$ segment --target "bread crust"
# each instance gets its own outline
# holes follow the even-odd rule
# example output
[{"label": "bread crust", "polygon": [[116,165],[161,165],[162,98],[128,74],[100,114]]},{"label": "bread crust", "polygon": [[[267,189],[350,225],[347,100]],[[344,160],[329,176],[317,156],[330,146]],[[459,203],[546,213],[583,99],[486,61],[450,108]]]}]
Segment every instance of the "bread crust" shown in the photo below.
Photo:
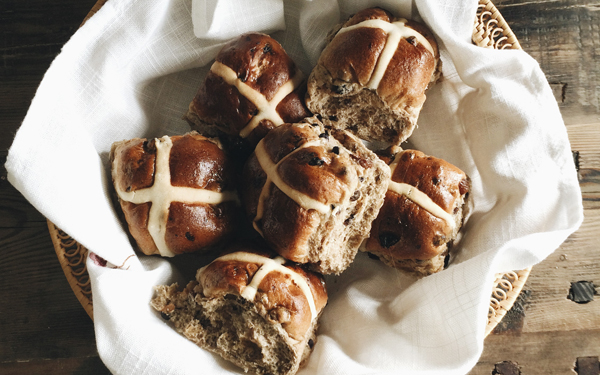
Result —
[{"label": "bread crust", "polygon": [[432,51],[415,36],[405,36],[401,38],[381,78],[376,87],[369,87],[379,64],[389,38],[387,32],[377,27],[356,27],[344,32],[345,28],[356,26],[367,20],[379,20],[389,24],[400,20],[381,8],[369,8],[357,13],[346,22],[326,46],[308,80],[306,101],[309,110],[322,116],[324,125],[337,129],[348,129],[362,139],[398,144],[409,137],[416,126],[418,116],[424,102],[426,89],[439,78],[440,66],[437,44],[431,32],[423,25],[413,21],[406,21],[403,27],[421,35],[431,47]]},{"label": "bread crust", "polygon": [[[286,260],[283,266],[295,273],[305,280],[310,289],[311,295],[307,296],[299,286],[290,277],[278,270],[272,271],[264,277],[258,287],[254,303],[260,306],[259,310],[264,311],[265,318],[276,319],[293,339],[299,341],[303,340],[308,332],[315,317],[311,316],[308,298],[312,298],[318,315],[327,302],[327,294],[323,277],[314,272],[309,271],[295,263]],[[257,254],[272,259],[276,257],[274,253],[267,251],[258,251],[254,248],[246,246],[236,246],[234,251],[228,252],[229,258],[218,258],[206,267],[200,270],[197,275],[197,281],[202,285],[203,295],[210,298],[222,297],[227,294],[243,295],[242,294],[263,264],[244,260],[243,255],[236,259],[235,257],[243,253]],[[283,318],[281,309],[286,311]]]},{"label": "bread crust", "polygon": [[[279,266],[263,275],[266,262],[277,260],[276,254],[264,250],[264,245],[259,248],[253,245],[238,245],[230,248],[228,252],[197,272],[196,280],[191,282],[182,292],[176,285],[157,287],[157,294],[150,304],[166,319],[173,323],[178,331],[203,348],[214,352],[244,369],[259,374],[293,374],[303,365],[315,344],[318,320],[327,301],[327,293],[323,277],[289,261],[281,260]],[[262,277],[256,288],[256,292],[250,299],[246,293],[253,288],[253,280]],[[298,285],[300,279],[308,288],[308,293]],[[314,315],[309,306],[310,302],[315,307]],[[220,339],[226,337],[226,341]]]},{"label": "bread crust", "polygon": [[[159,199],[161,194],[158,190],[145,202],[136,202],[123,198],[119,191],[131,194],[150,189],[154,185],[157,171],[157,144],[166,138],[160,139],[134,139],[113,143],[110,156],[112,177],[119,202],[131,235],[135,240],[140,251],[147,255],[162,254],[149,228],[151,207],[155,199]],[[216,204],[199,201],[190,201],[180,196],[180,202],[176,196],[163,214],[166,219],[162,225],[166,227],[164,235],[165,243],[171,255],[199,251],[208,251],[233,233],[237,225],[238,205],[235,199],[226,200]],[[225,154],[216,141],[207,138],[196,133],[190,133],[185,135],[169,137],[172,146],[167,156],[170,174],[166,177],[173,188],[189,188],[231,195],[234,188],[231,168]]]},{"label": "bread crust", "polygon": [[[277,93],[286,83],[298,79],[302,74],[278,42],[269,36],[261,33],[248,33],[237,38],[225,45],[216,57],[216,62],[223,64],[233,70],[238,80],[270,102],[275,98]],[[191,103],[185,118],[194,129],[202,133],[215,134],[221,133],[233,137],[239,137],[240,133],[261,110],[255,103],[215,72],[214,65]],[[296,122],[310,115],[304,103],[305,85],[300,82],[295,83],[293,91],[279,101],[275,110],[284,122]],[[254,145],[270,130],[278,125],[273,119],[265,118],[259,122],[256,128],[242,137]]]},{"label": "bread crust", "polygon": [[470,181],[467,175],[457,167],[441,159],[426,155],[419,151],[394,149],[390,154],[381,157],[393,166],[392,181],[407,184],[414,187],[427,196],[433,203],[448,214],[449,221],[431,212],[415,198],[410,198],[391,189],[387,191],[384,203],[372,227],[371,234],[362,249],[376,255],[389,265],[421,275],[425,275],[440,271],[444,265],[444,258],[463,224],[463,212],[470,188]]},{"label": "bread crust", "polygon": [[[242,178],[245,187],[242,197],[247,214],[257,230],[275,251],[286,258],[299,263],[309,263],[314,270],[323,274],[340,273],[352,262],[360,244],[368,234],[371,223],[382,204],[390,169],[360,142],[357,138],[346,132],[327,132],[316,118],[310,118],[304,123],[283,125],[273,130],[262,140],[257,149],[263,148],[262,162],[255,152],[247,161]],[[269,164],[272,169],[266,173],[265,166]],[[273,182],[276,177],[280,182]]]}]

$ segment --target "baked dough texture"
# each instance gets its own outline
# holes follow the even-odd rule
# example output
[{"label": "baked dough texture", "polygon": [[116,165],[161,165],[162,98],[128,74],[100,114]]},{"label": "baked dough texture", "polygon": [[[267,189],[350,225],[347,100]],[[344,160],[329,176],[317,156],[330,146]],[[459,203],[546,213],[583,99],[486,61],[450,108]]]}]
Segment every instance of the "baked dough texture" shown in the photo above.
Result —
[{"label": "baked dough texture", "polygon": [[323,51],[308,80],[306,100],[308,108],[316,115],[320,115],[325,126],[337,129],[347,129],[362,139],[399,144],[411,135],[417,124],[417,118],[425,100],[425,90],[438,79],[441,71],[437,44],[431,32],[423,25],[414,21],[396,18],[387,11],[380,8],[369,8],[357,13],[333,32],[333,36]]},{"label": "baked dough texture", "polygon": [[201,347],[217,354],[243,369],[259,375],[291,375],[304,365],[316,342],[316,332],[319,317],[327,301],[327,294],[323,277],[271,253],[262,251],[254,245],[239,245],[233,247],[230,252],[197,271],[196,280],[190,282],[182,291],[177,284],[156,287],[156,295],[151,304],[176,330]]},{"label": "baked dough texture", "polygon": [[268,131],[285,122],[296,122],[310,115],[304,103],[305,81],[300,71],[278,42],[269,36],[261,33],[249,33],[240,36],[224,46],[217,56],[214,64],[190,105],[185,118],[195,130],[207,135],[219,135],[230,143],[240,142],[240,137],[254,146]]},{"label": "baked dough texture", "polygon": [[464,172],[450,163],[415,150],[401,150],[397,147],[393,147],[382,154],[382,159],[389,163],[392,170],[392,176],[383,206],[373,224],[369,238],[360,248],[377,256],[385,263],[393,267],[422,276],[443,270],[445,258],[463,223],[470,189],[470,180]]},{"label": "baked dough texture", "polygon": [[[194,129],[208,136],[219,136],[238,163],[244,163],[238,183],[243,209],[256,234],[228,248],[220,257],[197,271],[195,279],[182,288],[177,284],[157,286],[151,306],[184,337],[253,374],[293,375],[305,364],[315,344],[318,321],[328,300],[323,274],[340,274],[351,265],[359,249],[374,255],[388,265],[423,277],[442,270],[448,253],[464,222],[471,180],[465,173],[448,162],[414,150],[403,150],[396,146],[412,134],[428,88],[438,80],[441,68],[437,43],[425,25],[397,18],[379,7],[362,10],[333,31],[305,87],[298,69],[275,39],[260,33],[245,34],[224,45],[184,117]],[[210,248],[235,232],[236,199],[232,198],[232,168],[218,142],[195,133],[172,138],[170,184],[222,194],[205,203],[173,200],[165,214],[165,243],[158,246],[150,229],[152,203],[131,201],[125,194],[151,188],[157,179],[159,139],[149,141],[137,139],[116,143],[111,153],[114,183],[133,237],[146,254],[163,253],[161,245],[173,254]],[[360,139],[394,145],[378,155],[368,149]],[[178,205],[194,207],[205,214],[178,214]]]},{"label": "baked dough texture", "polygon": [[327,131],[316,118],[307,118],[304,123],[285,124],[271,131],[258,145],[244,167],[242,199],[247,214],[255,228],[278,254],[297,263],[308,263],[313,270],[325,274],[339,274],[348,267],[354,258],[362,241],[368,236],[371,225],[383,202],[389,178],[389,167],[363,145],[359,139],[346,131]]},{"label": "baked dough texture", "polygon": [[147,140],[138,138],[113,143],[110,156],[113,184],[130,233],[135,240],[140,251],[147,255],[159,254],[165,256],[214,249],[236,231],[239,212],[239,202],[234,188],[232,171],[228,159],[217,141],[192,132],[182,136],[165,137]]}]

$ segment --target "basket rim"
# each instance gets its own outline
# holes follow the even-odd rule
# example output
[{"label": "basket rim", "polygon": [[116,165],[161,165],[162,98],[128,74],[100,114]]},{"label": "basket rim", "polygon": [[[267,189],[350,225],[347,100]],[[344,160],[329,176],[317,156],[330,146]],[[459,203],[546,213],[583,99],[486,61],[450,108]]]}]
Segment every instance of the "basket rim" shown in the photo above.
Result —
[{"label": "basket rim", "polygon": [[[47,219],[48,227],[53,245],[62,269],[73,292],[89,317],[93,320],[93,303],[91,285],[85,262],[88,250]],[[472,40],[473,44],[484,48],[503,49],[521,49],[519,42],[507,23],[491,0],[479,0],[473,29]],[[490,334],[511,308],[517,299],[531,271],[531,267],[523,270],[497,274],[492,286],[492,291],[490,299],[490,307],[485,332],[486,337]],[[87,15],[80,26],[84,25],[108,0],[98,0]]]}]

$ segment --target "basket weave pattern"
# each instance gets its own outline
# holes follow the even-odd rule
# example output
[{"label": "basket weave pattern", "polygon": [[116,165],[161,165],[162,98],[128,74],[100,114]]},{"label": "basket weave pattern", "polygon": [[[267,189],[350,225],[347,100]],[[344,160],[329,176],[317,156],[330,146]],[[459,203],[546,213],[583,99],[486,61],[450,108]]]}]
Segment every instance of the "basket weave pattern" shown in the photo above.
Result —
[{"label": "basket weave pattern", "polygon": [[87,249],[53,224],[52,222],[48,221],[49,232],[58,258],[67,279],[75,295],[89,316],[93,319],[93,312],[92,293],[89,275],[87,271],[86,262],[88,251]]},{"label": "basket weave pattern", "polygon": [[472,38],[473,43],[484,48],[501,49],[522,49],[514,34],[502,16],[491,1],[484,0],[480,0],[477,10],[477,14],[475,19]]},{"label": "basket weave pattern", "polygon": [[506,314],[510,310],[520,293],[526,281],[531,270],[531,266],[527,269],[519,271],[513,271],[506,273],[497,274],[493,284],[493,288],[490,303],[488,315],[488,320],[485,332],[485,336],[489,335]]},{"label": "basket weave pattern", "polygon": [[[91,285],[85,262],[87,258],[88,250],[54,225],[51,221],[47,221],[52,240],[59,260],[68,281],[76,296],[87,313],[93,320],[93,307]],[[490,0],[480,0],[474,25],[472,40],[475,45],[486,48],[499,49],[517,49],[521,48],[516,38],[503,18]],[[513,305],[521,291],[530,272],[531,268],[520,271],[515,271],[496,275],[493,285],[485,334],[489,334],[503,318]],[[83,22],[85,23],[107,0],[99,0]]]},{"label": "basket weave pattern", "polygon": [[[475,45],[486,48],[497,49],[522,49],[514,34],[498,10],[491,1],[485,0],[480,0],[478,6],[472,36],[472,40]],[[494,280],[488,315],[488,320],[486,328],[485,335],[489,335],[506,314],[510,310],[520,293],[526,281],[531,270],[531,267],[524,270],[498,274]]]}]

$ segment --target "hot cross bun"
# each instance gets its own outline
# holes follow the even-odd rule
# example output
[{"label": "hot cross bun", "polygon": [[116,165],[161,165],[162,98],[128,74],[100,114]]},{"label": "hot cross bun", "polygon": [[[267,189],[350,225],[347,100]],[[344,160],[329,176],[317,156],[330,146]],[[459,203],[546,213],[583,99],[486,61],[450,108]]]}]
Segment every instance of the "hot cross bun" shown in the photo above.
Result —
[{"label": "hot cross bun", "polygon": [[387,11],[380,8],[370,8],[359,12],[342,25],[325,48],[309,78],[306,99],[308,108],[315,114],[321,115],[324,125],[337,129],[348,129],[360,138],[373,141],[381,141],[397,144],[409,137],[415,128],[418,116],[425,100],[425,91],[429,85],[437,80],[440,70],[439,55],[437,44],[430,31],[422,24],[408,20],[396,18]]},{"label": "hot cross bun", "polygon": [[205,250],[215,246],[232,234],[236,226],[236,218],[239,204],[234,188],[231,168],[227,158],[217,141],[206,138],[196,133],[190,133],[183,136],[164,137],[148,140],[139,138],[114,143],[111,150],[111,158],[113,184],[131,235],[135,240],[140,250],[147,255],[158,254],[169,257],[177,254]]},{"label": "hot cross bun", "polygon": [[225,45],[219,53],[207,76],[190,105],[186,118],[193,128],[201,132],[210,132],[216,130],[227,135],[246,139],[253,146],[270,130],[286,122],[296,122],[310,115],[304,104],[305,87],[302,74],[278,42],[268,35],[257,33],[250,33],[242,35]]},{"label": "hot cross bun", "polygon": [[389,163],[392,173],[384,204],[372,226],[370,236],[360,249],[376,255],[388,265],[420,275],[427,275],[443,270],[445,257],[448,253],[449,247],[456,237],[463,223],[466,204],[470,188],[470,180],[464,172],[455,166],[441,159],[430,156],[415,150],[401,150],[397,147],[393,147],[381,157]]},{"label": "hot cross bun", "polygon": [[266,248],[245,244],[232,247],[227,254],[220,257],[197,272],[195,281],[190,282],[183,291],[176,285],[157,287],[157,294],[152,303],[153,307],[181,333],[196,344],[223,357],[248,371],[258,374],[294,374],[304,363],[315,345],[318,320],[327,302],[327,294],[323,277],[266,250]]},{"label": "hot cross bun", "polygon": [[245,166],[242,178],[244,182],[242,197],[246,211],[255,228],[275,251],[284,257],[298,263],[310,263],[313,270],[326,274],[339,274],[352,262],[361,242],[368,235],[371,224],[383,202],[389,177],[389,168],[356,137],[345,131],[327,131],[316,118],[308,118],[305,123],[285,124],[273,130],[260,142]]}]

